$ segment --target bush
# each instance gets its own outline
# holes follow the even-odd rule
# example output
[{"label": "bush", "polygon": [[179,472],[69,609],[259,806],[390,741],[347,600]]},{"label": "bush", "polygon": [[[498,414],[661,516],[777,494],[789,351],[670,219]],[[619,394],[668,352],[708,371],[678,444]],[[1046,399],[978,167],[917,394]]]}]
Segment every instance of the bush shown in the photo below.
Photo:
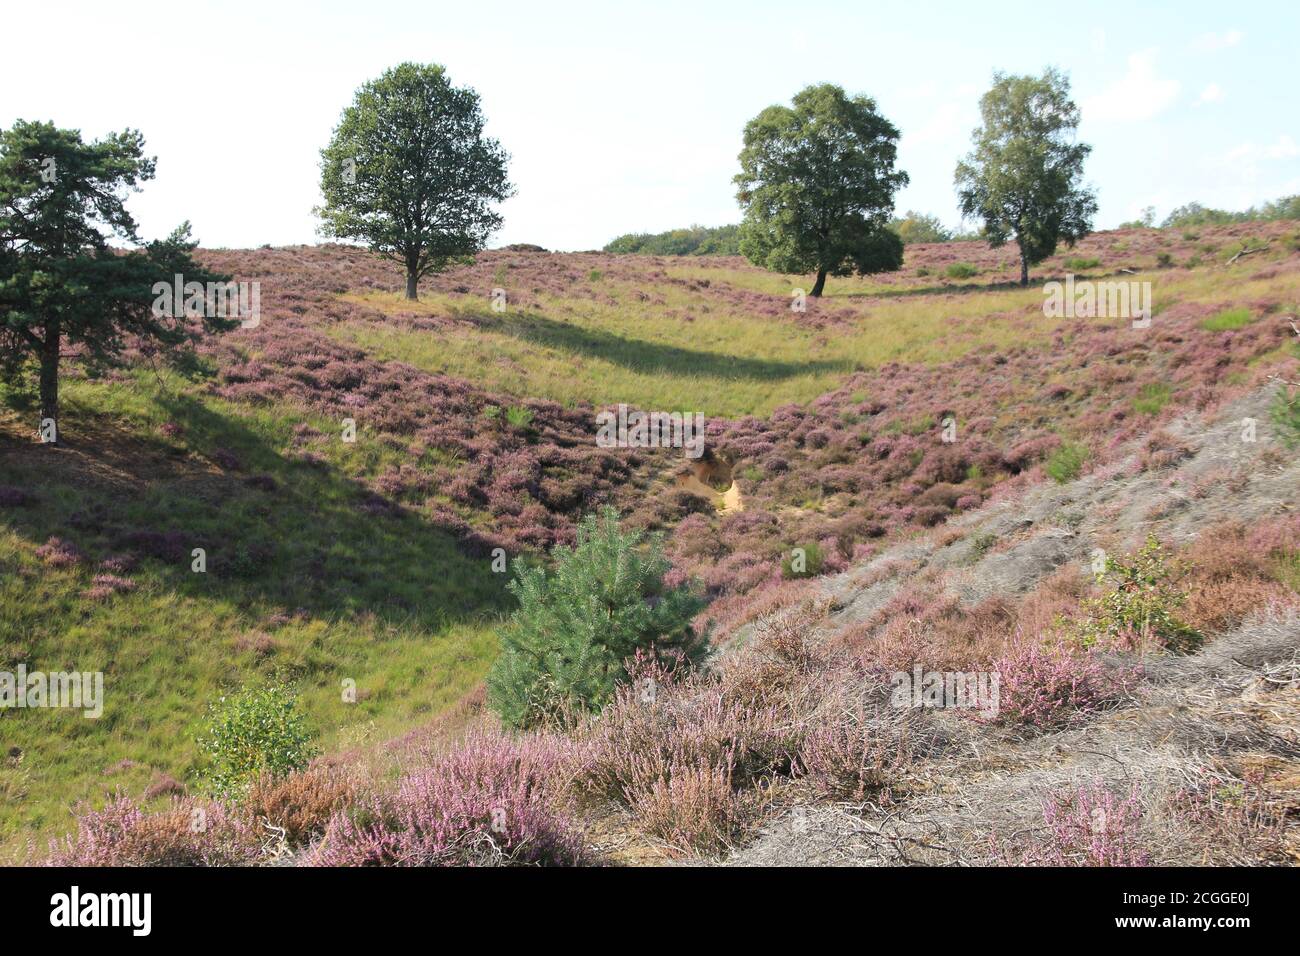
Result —
[{"label": "bush", "polygon": [[1101,264],[1098,258],[1072,257],[1064,260],[1064,266],[1067,270],[1076,271],[1080,271],[1097,268]]},{"label": "bush", "polygon": [[352,808],[335,814],[308,862],[322,866],[578,865],[584,862],[582,838],[565,813],[565,788],[571,769],[571,751],[562,738],[528,735],[517,740],[498,733],[475,731],[452,750],[436,757],[429,766],[402,778],[392,792],[376,794]]},{"label": "bush", "polygon": [[258,688],[246,688],[231,696],[222,698],[213,706],[204,732],[198,740],[199,748],[210,764],[201,775],[211,792],[218,796],[243,796],[258,777],[278,778],[303,769],[316,754],[295,694],[284,685],[274,683]]},{"label": "bush", "polygon": [[958,262],[949,265],[945,270],[945,277],[952,279],[964,279],[971,278],[979,274],[979,269],[972,264],[963,262]]},{"label": "bush", "polygon": [[1150,854],[1140,847],[1139,826],[1143,815],[1135,789],[1122,799],[1112,792],[1099,780],[1089,784],[1057,789],[1049,793],[1043,804],[1043,817],[1046,828],[1035,836],[1033,843],[1016,858],[1003,860],[1017,865],[1044,866],[1132,867],[1150,865]]},{"label": "bush", "polygon": [[810,542],[793,549],[782,560],[782,576],[787,579],[804,578],[816,576],[822,572],[825,562],[825,557],[819,544],[815,542]]},{"label": "bush", "polygon": [[992,670],[999,675],[997,722],[1047,729],[1063,726],[1086,717],[1103,706],[1126,695],[1138,676],[1131,669],[1109,673],[1091,652],[1078,652],[1060,643],[1042,644],[1027,642],[1011,649],[994,662]]},{"label": "bush", "polygon": [[191,798],[175,798],[167,810],[147,814],[128,798],[118,795],[101,810],[84,813],[77,818],[77,835],[66,839],[62,845],[52,843],[46,864],[53,866],[222,866],[251,865],[263,855],[259,833],[250,823],[230,810],[225,804],[197,801]]},{"label": "bush", "polygon": [[1289,447],[1300,445],[1300,393],[1292,395],[1286,385],[1281,385],[1271,405],[1271,417],[1277,427],[1283,442]]},{"label": "bush", "polygon": [[1081,627],[1084,646],[1102,645],[1108,647],[1133,648],[1153,642],[1178,650],[1189,650],[1199,645],[1202,636],[1180,621],[1175,613],[1186,601],[1174,578],[1185,569],[1170,566],[1168,553],[1154,536],[1149,537],[1139,552],[1122,558],[1106,557],[1103,570],[1097,575],[1097,584],[1112,586],[1102,597],[1083,602],[1088,615]]},{"label": "bush", "polygon": [[642,649],[656,658],[700,659],[707,649],[707,636],[695,633],[690,621],[704,603],[688,586],[668,587],[664,579],[670,568],[658,537],[647,539],[640,532],[621,533],[616,510],[607,508],[598,516],[588,516],[579,526],[574,548],[556,547],[553,574],[516,560],[510,590],[521,602],[501,634],[502,651],[488,674],[488,702],[509,727],[531,726],[549,719],[566,719],[599,708],[609,701],[617,685],[627,679],[625,663]]},{"label": "bush", "polygon": [[1048,459],[1044,467],[1048,476],[1058,483],[1063,484],[1078,478],[1088,454],[1086,447],[1076,443],[1064,443]]}]

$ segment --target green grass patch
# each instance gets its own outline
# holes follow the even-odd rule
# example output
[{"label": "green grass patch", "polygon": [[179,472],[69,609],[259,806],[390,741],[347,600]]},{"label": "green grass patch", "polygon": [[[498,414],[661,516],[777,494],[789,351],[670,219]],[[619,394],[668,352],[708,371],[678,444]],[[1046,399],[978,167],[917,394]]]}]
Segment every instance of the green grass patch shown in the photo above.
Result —
[{"label": "green grass patch", "polygon": [[1202,321],[1201,325],[1205,330],[1217,332],[1233,330],[1241,328],[1249,324],[1254,318],[1250,309],[1243,307],[1238,307],[1224,310]]},{"label": "green grass patch", "polygon": [[1172,396],[1172,390],[1168,384],[1161,382],[1152,382],[1142,386],[1133,402],[1134,411],[1139,414],[1154,415],[1160,412],[1169,401]]},{"label": "green grass patch", "polygon": [[1081,444],[1068,442],[1056,449],[1046,462],[1044,468],[1046,474],[1059,484],[1077,479],[1088,456],[1087,448]]}]

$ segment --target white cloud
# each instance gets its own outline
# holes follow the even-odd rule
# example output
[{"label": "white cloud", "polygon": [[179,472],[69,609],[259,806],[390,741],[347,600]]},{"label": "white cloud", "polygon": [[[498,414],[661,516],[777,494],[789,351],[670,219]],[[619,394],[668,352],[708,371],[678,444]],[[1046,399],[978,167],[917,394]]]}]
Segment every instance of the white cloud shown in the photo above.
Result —
[{"label": "white cloud", "polygon": [[1158,50],[1150,49],[1128,56],[1126,74],[1098,94],[1085,100],[1082,107],[1084,118],[1119,123],[1149,120],[1167,108],[1177,97],[1180,87],[1176,80],[1159,75],[1154,64]]},{"label": "white cloud", "polygon": [[1225,94],[1221,87],[1216,83],[1210,82],[1202,91],[1197,101],[1197,106],[1214,103],[1224,102]]},{"label": "white cloud", "polygon": [[1205,52],[1210,52],[1238,46],[1245,36],[1241,31],[1233,29],[1222,34],[1206,33],[1193,42],[1193,49]]}]

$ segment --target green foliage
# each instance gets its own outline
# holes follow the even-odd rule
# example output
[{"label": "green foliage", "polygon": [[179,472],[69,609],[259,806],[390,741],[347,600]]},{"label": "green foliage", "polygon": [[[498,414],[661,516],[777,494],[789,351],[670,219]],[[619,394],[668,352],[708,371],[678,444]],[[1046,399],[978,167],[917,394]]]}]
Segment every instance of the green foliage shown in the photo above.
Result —
[{"label": "green foliage", "polygon": [[892,219],[890,226],[900,237],[905,245],[917,243],[945,243],[953,240],[954,236],[953,232],[945,227],[937,216],[924,214],[909,210],[903,217]]},{"label": "green foliage", "polygon": [[1153,415],[1157,414],[1162,410],[1172,397],[1172,391],[1169,385],[1163,382],[1151,382],[1142,386],[1133,402],[1134,411],[1140,414]]},{"label": "green foliage", "polygon": [[698,255],[714,255],[719,256],[738,255],[740,226],[736,225],[709,227],[695,225],[688,228],[671,230],[660,234],[631,233],[620,236],[608,243],[603,249],[606,253],[675,256]]},{"label": "green foliage", "polygon": [[1062,484],[1073,480],[1078,477],[1088,456],[1087,447],[1077,443],[1068,442],[1061,445],[1048,459],[1044,466],[1046,474],[1058,483]]},{"label": "green foliage", "polygon": [[658,537],[648,539],[640,532],[621,533],[616,510],[607,507],[597,516],[587,516],[578,528],[575,546],[555,548],[553,573],[516,560],[510,590],[521,604],[501,632],[501,652],[487,678],[489,704],[509,727],[523,727],[601,708],[611,697],[617,684],[627,680],[626,662],[640,651],[666,661],[681,658],[699,660],[707,650],[707,635],[695,633],[690,621],[705,603],[687,586],[670,587],[663,580],[670,568]]},{"label": "green foliage", "polygon": [[[194,322],[155,312],[155,282],[166,282],[169,290],[177,273],[187,283],[226,283],[229,278],[204,271],[192,259],[188,223],[182,224],[165,240],[142,244],[133,218],[125,207],[126,196],[155,175],[155,159],[145,157],[142,134],[130,129],[87,144],[77,131],[57,129],[53,124],[21,121],[0,134],[0,374],[8,381],[21,381],[30,367],[38,367],[42,417],[58,420],[59,358],[73,348],[82,351],[91,370],[111,363],[133,339],[160,345],[173,357],[202,333],[228,330],[238,323],[200,308]],[[109,245],[112,238],[140,247],[124,253]]]},{"label": "green foliage", "polygon": [[790,553],[784,556],[782,562],[782,576],[787,579],[814,577],[822,572],[824,565],[824,555],[818,543],[810,542],[792,549]]},{"label": "green foliage", "polygon": [[1096,268],[1100,266],[1100,259],[1089,257],[1071,257],[1065,259],[1063,264],[1066,269],[1073,271],[1082,271]]},{"label": "green foliage", "polygon": [[507,422],[511,428],[517,431],[524,431],[530,427],[534,419],[534,413],[528,408],[521,406],[512,406],[506,410],[506,418]]},{"label": "green foliage", "polygon": [[971,263],[960,262],[950,264],[946,269],[944,273],[947,278],[954,279],[964,279],[971,278],[979,274],[979,269]]},{"label": "green foliage", "polygon": [[1280,385],[1271,405],[1271,417],[1278,429],[1282,441],[1289,447],[1300,445],[1300,391],[1293,395],[1286,385]]},{"label": "green foliage", "polygon": [[1198,202],[1190,202],[1173,210],[1162,223],[1162,228],[1177,228],[1186,230],[1193,227],[1219,225],[1258,221],[1291,220],[1300,219],[1300,194],[1280,198],[1257,207],[1250,207],[1243,211],[1235,212],[1207,207]]},{"label": "green foliage", "polygon": [[1176,580],[1186,570],[1170,560],[1169,552],[1150,534],[1140,551],[1120,559],[1107,555],[1102,571],[1096,575],[1097,585],[1109,588],[1102,596],[1084,602],[1085,617],[1080,624],[1080,633],[1085,646],[1101,645],[1123,647],[1154,640],[1164,647],[1182,651],[1192,650],[1201,643],[1201,635],[1178,619],[1176,613],[1186,599]]},{"label": "green foliage", "polygon": [[963,218],[980,220],[984,237],[996,248],[1014,238],[1020,250],[1023,285],[1028,283],[1028,267],[1053,255],[1061,240],[1070,246],[1089,232],[1097,206],[1094,194],[1082,185],[1083,163],[1092,148],[1075,140],[1080,111],[1069,97],[1069,81],[1062,73],[1050,68],[1040,77],[995,74],[993,87],[981,98],[982,126],[974,133],[974,149],[957,167],[955,176]]},{"label": "green foliage", "polygon": [[513,194],[506,173],[507,155],[496,140],[483,136],[484,120],[475,91],[452,86],[442,66],[405,63],[362,85],[321,154],[321,189],[326,203],[317,209],[323,235],[363,241],[377,252],[407,268],[407,298],[415,300],[418,278],[456,263],[470,262],[503,220],[493,205]]},{"label": "green foliage", "polygon": [[201,776],[210,791],[217,797],[239,797],[254,780],[263,774],[280,777],[304,768],[317,752],[311,745],[312,734],[306,729],[304,715],[299,711],[297,695],[284,684],[270,683],[263,686],[245,688],[212,706],[207,724],[197,743],[208,764]]},{"label": "green foliage", "polygon": [[1213,316],[1206,319],[1201,323],[1203,328],[1210,331],[1223,331],[1239,329],[1250,323],[1253,319],[1253,314],[1249,308],[1243,307],[1238,307],[1221,311]]},{"label": "green foliage", "polygon": [[1155,222],[1155,208],[1152,206],[1148,206],[1143,209],[1142,213],[1138,219],[1121,223],[1117,229],[1154,228]]},{"label": "green foliage", "polygon": [[820,296],[827,276],[864,275],[900,269],[903,257],[903,240],[888,228],[895,192],[909,182],[906,173],[894,169],[899,131],[877,111],[875,101],[863,96],[850,97],[838,86],[826,84],[806,88],[794,96],[792,107],[771,105],[745,126],[740,172],[735,178],[737,197],[745,213],[741,228],[740,251],[755,265],[786,274],[818,273],[810,295]]}]

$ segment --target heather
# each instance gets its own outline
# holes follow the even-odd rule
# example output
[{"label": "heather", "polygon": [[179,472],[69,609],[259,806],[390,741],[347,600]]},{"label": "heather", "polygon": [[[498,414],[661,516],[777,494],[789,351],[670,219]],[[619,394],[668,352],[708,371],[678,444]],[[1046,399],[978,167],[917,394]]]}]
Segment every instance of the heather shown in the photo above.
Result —
[{"label": "heather", "polygon": [[[544,561],[601,504],[615,505],[626,528],[665,532],[666,585],[699,582],[718,647],[739,643],[757,621],[797,605],[843,571],[871,589],[914,574],[919,592],[869,629],[886,637],[876,655],[864,634],[847,643],[864,668],[923,658],[967,668],[1019,653],[1005,639],[1019,627],[1031,648],[1053,656],[1056,618],[1083,619],[1082,601],[1106,596],[1080,567],[1073,583],[1004,601],[946,598],[897,546],[945,535],[965,562],[995,564],[1022,542],[1019,533],[966,534],[966,522],[1060,475],[1065,483],[1128,480],[1126,448],[1139,442],[1138,474],[1171,482],[1192,453],[1176,422],[1211,417],[1277,376],[1296,381],[1295,337],[1286,321],[1300,295],[1300,273],[1284,222],[1205,227],[1197,238],[1139,229],[1088,236],[1070,255],[1100,262],[1093,275],[1152,280],[1156,317],[1147,331],[1116,320],[1043,318],[1041,290],[1015,290],[1010,255],[975,243],[909,244],[903,271],[869,279],[830,279],[823,298],[794,313],[789,292],[809,279],[759,272],[736,258],[494,252],[424,282],[420,304],[402,303],[400,271],[354,248],[330,247],[198,252],[209,267],[263,283],[263,322],[205,343],[178,366],[141,347],[107,370],[66,362],[64,448],[37,458],[24,396],[5,389],[0,417],[0,652],[29,666],[64,660],[106,672],[107,720],[42,710],[5,723],[3,789],[0,830],[6,841],[65,830],[67,808],[119,786],[156,812],[176,785],[196,794],[202,760],[194,745],[208,704],[242,684],[279,675],[294,681],[326,753],[424,726],[481,687],[515,598],[506,590],[509,560]],[[663,751],[605,800],[659,815],[654,838],[674,848],[742,843],[776,796],[721,750],[708,758]],[[1175,619],[1212,639],[1295,593],[1297,550],[1281,531],[1275,548],[1233,544],[1231,560],[1196,553]],[[666,451],[598,448],[592,439],[596,411],[619,400],[644,408],[701,410],[708,417],[707,460],[721,492],[734,480],[741,506],[724,512],[681,486],[677,459]],[[871,700],[852,697],[843,710],[855,716],[785,748],[759,776],[839,793],[873,793],[894,761],[859,744],[879,716]],[[1129,701],[1089,670],[1108,651],[1072,648],[1062,662],[1022,660],[1030,689],[1042,678],[1061,718],[1000,724],[989,731],[1086,726]],[[1228,481],[1243,489],[1252,478],[1225,466],[1224,474],[1197,473],[1145,507],[1177,510]],[[675,833],[660,811],[686,795],[696,822]],[[1229,263],[1233,250],[1253,237],[1273,240],[1267,249]],[[1253,320],[1207,329],[1207,320],[1244,307]],[[1082,685],[1056,690],[1055,676],[1078,663]],[[1045,261],[1033,277],[1063,275],[1064,257]],[[971,279],[945,278],[956,262],[979,269]],[[507,311],[493,312],[489,293],[507,289]],[[1251,540],[1256,524],[1244,518],[1236,543]],[[191,571],[195,548],[204,551],[206,571]],[[1259,428],[1286,428],[1265,410]],[[884,553],[893,571],[865,567]]]}]

